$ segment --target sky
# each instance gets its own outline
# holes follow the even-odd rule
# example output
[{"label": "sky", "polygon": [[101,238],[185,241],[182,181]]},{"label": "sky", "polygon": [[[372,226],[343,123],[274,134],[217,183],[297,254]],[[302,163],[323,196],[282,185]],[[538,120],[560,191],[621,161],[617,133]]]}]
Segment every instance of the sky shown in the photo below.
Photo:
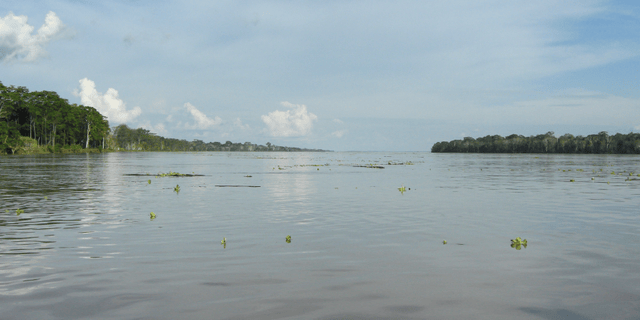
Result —
[{"label": "sky", "polygon": [[553,131],[557,137],[567,133],[585,136],[607,130],[608,134],[640,132],[640,1],[571,1],[543,0],[431,1],[261,1],[67,0],[29,1],[3,0],[0,4],[0,81],[5,85],[25,86],[31,91],[54,91],[70,102],[93,107],[107,117],[112,127],[123,123],[134,128],[142,127],[162,136],[189,140],[246,142],[343,151],[429,151],[433,143],[468,137],[518,134],[529,136]]}]

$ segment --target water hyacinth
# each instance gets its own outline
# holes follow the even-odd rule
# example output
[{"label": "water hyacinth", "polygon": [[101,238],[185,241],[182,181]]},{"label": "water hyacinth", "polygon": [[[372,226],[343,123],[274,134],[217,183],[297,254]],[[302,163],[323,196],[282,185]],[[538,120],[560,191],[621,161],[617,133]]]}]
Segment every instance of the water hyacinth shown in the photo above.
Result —
[{"label": "water hyacinth", "polygon": [[526,239],[522,239],[519,237],[518,237],[514,239],[511,239],[511,247],[516,249],[517,250],[521,250],[521,247],[527,248],[527,241]]}]

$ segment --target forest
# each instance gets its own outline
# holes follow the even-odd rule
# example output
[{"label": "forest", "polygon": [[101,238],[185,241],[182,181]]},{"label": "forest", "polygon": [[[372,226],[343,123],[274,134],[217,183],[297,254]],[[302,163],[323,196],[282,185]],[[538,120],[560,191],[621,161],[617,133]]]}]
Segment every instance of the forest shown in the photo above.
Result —
[{"label": "forest", "polygon": [[121,124],[113,129],[113,136],[109,141],[111,149],[133,151],[282,151],[286,152],[299,151],[323,151],[325,150],[278,146],[268,142],[264,145],[251,144],[251,142],[239,143],[234,143],[228,140],[223,144],[219,142],[210,142],[206,143],[200,140],[196,140],[190,141],[171,138],[165,138],[152,133],[148,130],[143,128],[133,129],[129,128],[126,124]]},{"label": "forest", "polygon": [[497,135],[489,135],[479,138],[466,137],[461,140],[445,141],[436,143],[431,147],[431,152],[464,153],[559,153],[582,154],[640,154],[640,133],[619,134],[611,135],[604,131],[599,133],[585,136],[566,134],[556,138],[553,132],[527,137],[515,134],[504,137]]},{"label": "forest", "polygon": [[31,92],[25,87],[5,86],[0,81],[0,153],[14,154],[22,148],[28,147],[32,144],[45,147],[51,152],[59,151],[63,149],[102,148],[110,130],[108,121],[94,108],[70,103],[54,92],[48,91],[37,91]]},{"label": "forest", "polygon": [[251,143],[213,142],[206,143],[200,140],[191,141],[161,137],[143,128],[133,129],[124,124],[111,128],[107,119],[94,108],[82,105],[71,104],[53,91],[38,91],[30,92],[26,87],[4,86],[0,81],[0,154],[17,154],[51,152],[81,152],[90,148],[112,151],[323,151],[325,150],[277,146],[267,142],[266,146]]}]

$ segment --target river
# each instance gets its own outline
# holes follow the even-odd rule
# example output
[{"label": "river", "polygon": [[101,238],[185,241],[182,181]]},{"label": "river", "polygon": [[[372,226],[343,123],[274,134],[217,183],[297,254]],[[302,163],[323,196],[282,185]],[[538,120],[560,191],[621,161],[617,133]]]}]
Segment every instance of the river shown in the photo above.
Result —
[{"label": "river", "polygon": [[[640,312],[640,157],[619,155],[451,154],[376,152],[278,153],[120,153],[0,157],[0,319],[557,319],[637,319]],[[510,239],[527,238],[527,247],[512,248]],[[172,171],[195,176],[155,177]]]}]

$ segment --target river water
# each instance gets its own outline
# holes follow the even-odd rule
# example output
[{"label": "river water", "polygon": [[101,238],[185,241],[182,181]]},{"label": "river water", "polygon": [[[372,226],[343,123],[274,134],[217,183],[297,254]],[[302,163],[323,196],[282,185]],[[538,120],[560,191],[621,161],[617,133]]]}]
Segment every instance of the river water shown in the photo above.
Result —
[{"label": "river water", "polygon": [[[331,153],[121,153],[0,157],[0,319],[557,319],[640,319],[640,158],[636,156],[596,155],[523,155],[335,152]],[[509,245],[515,236],[528,239],[528,247],[517,250]],[[168,171],[201,174],[193,177],[154,177]],[[372,163],[385,169],[368,168]]]}]

